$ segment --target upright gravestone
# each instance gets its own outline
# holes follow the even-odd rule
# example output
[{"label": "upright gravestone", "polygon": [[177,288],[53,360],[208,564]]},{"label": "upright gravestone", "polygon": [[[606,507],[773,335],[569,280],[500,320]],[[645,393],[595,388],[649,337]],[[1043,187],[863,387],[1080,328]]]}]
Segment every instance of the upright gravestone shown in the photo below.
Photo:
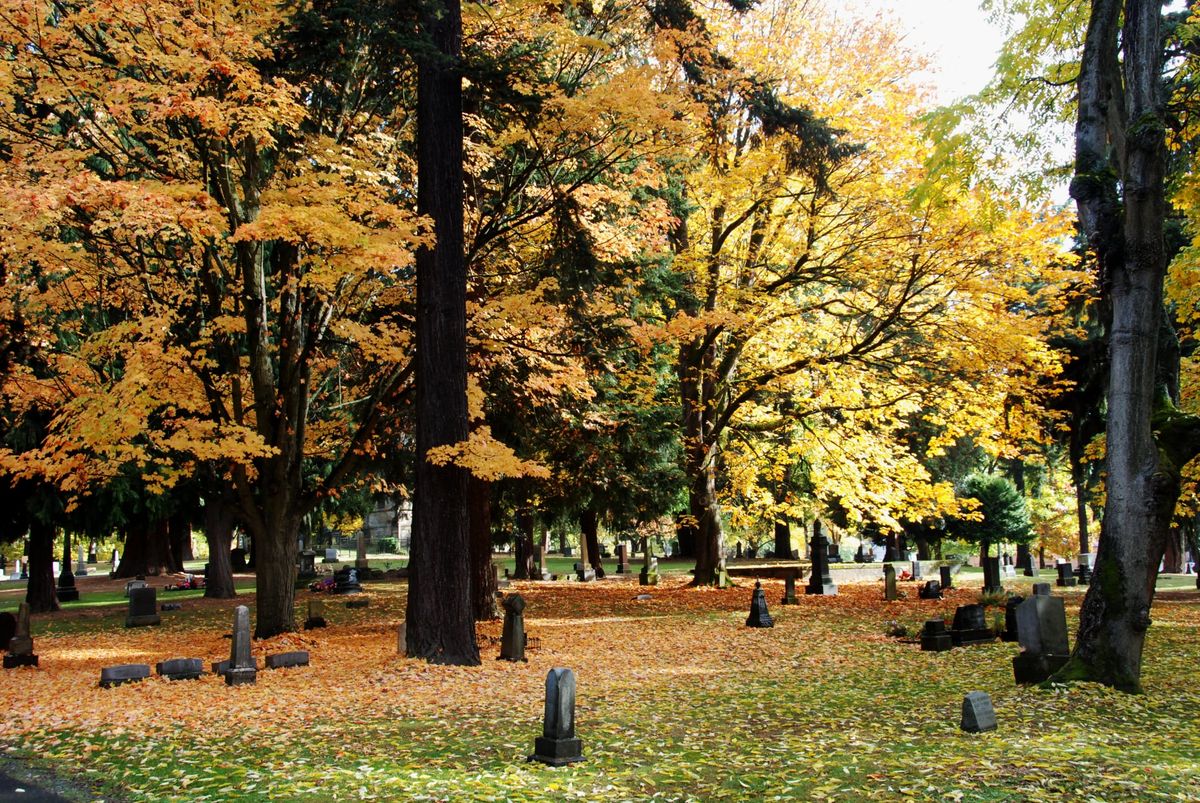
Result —
[{"label": "upright gravestone", "polygon": [[324,557],[321,563],[328,564],[339,562],[338,551],[334,548],[326,548],[324,551]]},{"label": "upright gravestone", "polygon": [[61,565],[61,570],[58,576],[56,591],[56,595],[60,601],[75,601],[79,600],[79,593],[69,561],[64,561]]},{"label": "upright gravestone", "polygon": [[13,571],[12,578],[17,579],[22,578],[23,569],[22,560],[18,558],[14,560],[13,567]]},{"label": "upright gravestone", "polygon": [[941,589],[945,590],[953,588],[951,567],[947,565],[941,565],[939,569]]},{"label": "upright gravestone", "polygon": [[1049,583],[1035,583],[1033,586],[1033,595],[1038,596],[1051,596],[1051,587]]},{"label": "upright gravestone", "polygon": [[306,549],[299,552],[299,558],[298,577],[304,579],[310,579],[316,577],[315,561],[317,552],[309,549]]},{"label": "upright gravestone", "polygon": [[885,588],[885,600],[890,601],[898,600],[899,597],[896,580],[896,574],[894,566],[888,562],[883,565]]},{"label": "upright gravestone", "polygon": [[513,662],[526,662],[525,651],[527,641],[524,626],[523,611],[527,605],[519,594],[513,594],[506,597],[502,603],[505,610],[500,653],[497,660],[505,660]]},{"label": "upright gravestone", "polygon": [[966,695],[963,701],[960,727],[963,731],[975,733],[996,730],[997,722],[993,706],[989,695],[983,692],[976,691]]},{"label": "upright gravestone", "polygon": [[985,612],[983,606],[978,604],[957,607],[951,632],[952,639],[955,646],[965,646],[992,642],[996,639],[993,630],[987,625]]},{"label": "upright gravestone", "polygon": [[1075,587],[1079,583],[1073,573],[1072,567],[1070,563],[1063,562],[1057,564],[1058,577],[1055,585],[1061,587]]},{"label": "upright gravestone", "polygon": [[982,564],[984,575],[983,593],[990,595],[1003,593],[1004,589],[1001,583],[1000,568],[1000,561],[999,557],[983,557]]},{"label": "upright gravestone", "polygon": [[1077,573],[1078,584],[1082,586],[1090,585],[1092,577],[1092,563],[1093,555],[1090,553],[1084,552],[1079,554],[1079,565]]},{"label": "upright gravestone", "polygon": [[828,559],[828,541],[822,533],[820,522],[818,519],[814,524],[814,535],[810,543],[812,557],[811,576],[806,588],[806,595],[837,595],[838,591],[831,577]]},{"label": "upright gravestone", "polygon": [[15,628],[15,633],[8,642],[6,652],[3,659],[3,668],[8,669],[26,666],[38,666],[38,657],[33,651],[33,643],[30,627],[30,609],[28,603],[23,602],[19,605]]},{"label": "upright gravestone", "polygon": [[630,574],[629,553],[629,548],[627,542],[622,542],[617,545],[617,561],[616,574]]},{"label": "upright gravestone", "polygon": [[24,561],[18,561],[19,571],[15,572],[19,577],[19,579],[25,580],[29,579],[28,559]]},{"label": "upright gravestone", "polygon": [[919,580],[923,578],[921,563],[920,559],[915,559],[910,561],[911,569],[911,575],[914,580]]},{"label": "upright gravestone", "polygon": [[932,619],[926,621],[920,637],[922,651],[943,651],[950,650],[953,646],[951,635],[945,628],[945,623],[943,619]]},{"label": "upright gravestone", "polygon": [[363,589],[358,580],[358,569],[349,567],[344,567],[335,572],[334,576],[335,584],[334,592],[338,594],[353,594],[362,593]]},{"label": "upright gravestone", "polygon": [[365,526],[357,532],[356,549],[355,568],[360,569],[366,569],[369,565],[367,557],[367,534]]},{"label": "upright gravestone", "polygon": [[85,550],[81,543],[77,548],[77,561],[74,570],[74,574],[80,576],[87,576],[88,574],[87,564]]},{"label": "upright gravestone", "polygon": [[740,560],[743,558],[743,548],[742,543],[738,540],[735,547],[735,559]]},{"label": "upright gravestone", "polygon": [[1002,641],[1007,642],[1014,642],[1018,640],[1019,625],[1016,614],[1017,607],[1024,601],[1024,597],[1017,595],[1008,597],[1005,606],[1005,628],[1001,636]]},{"label": "upright gravestone", "polygon": [[118,550],[114,548],[112,553],[110,573],[115,574],[120,564],[120,555]]},{"label": "upright gravestone", "polygon": [[575,716],[576,680],[573,670],[564,668],[552,668],[546,677],[543,736],[535,738],[535,752],[529,757],[529,761],[537,761],[553,766],[560,766],[574,762],[582,761],[581,740],[575,736]]},{"label": "upright gravestone", "polygon": [[127,628],[159,625],[162,621],[157,609],[156,589],[148,587],[130,588],[129,593],[128,613],[125,622]]},{"label": "upright gravestone", "polygon": [[942,591],[939,581],[935,580],[930,580],[925,583],[918,593],[919,599],[932,600],[937,600],[942,598]]},{"label": "upright gravestone", "polygon": [[652,553],[652,546],[648,537],[643,540],[644,563],[639,576],[639,581],[640,585],[658,585],[659,579],[657,560]]},{"label": "upright gravestone", "polygon": [[830,543],[828,546],[828,552],[827,556],[829,564],[841,563],[840,547],[834,543]]},{"label": "upright gravestone", "polygon": [[798,604],[798,599],[796,593],[796,577],[792,574],[787,574],[784,579],[785,587],[784,594],[781,600],[781,605],[794,605]]},{"label": "upright gravestone", "polygon": [[1038,683],[1047,679],[1067,662],[1070,653],[1064,601],[1058,597],[1035,595],[1021,603],[1016,609],[1018,638],[1022,651],[1013,658],[1014,676],[1017,683]]},{"label": "upright gravestone", "polygon": [[1023,556],[1024,560],[1024,564],[1022,567],[1023,575],[1027,577],[1038,577],[1038,572],[1035,567],[1032,552],[1028,550],[1026,550]]},{"label": "upright gravestone", "polygon": [[545,548],[539,545],[534,547],[535,573],[534,579],[548,581],[553,578],[547,568]]},{"label": "upright gravestone", "polygon": [[500,567],[493,563],[491,566],[493,588],[497,590],[503,589],[511,586],[511,582],[508,577],[508,570],[505,568],[505,574],[502,578],[499,573]]},{"label": "upright gravestone", "polygon": [[588,582],[596,579],[597,575],[590,563],[590,559],[586,534],[580,533],[580,560],[574,564],[574,570],[579,581],[584,582]]},{"label": "upright gravestone", "polygon": [[235,608],[233,620],[233,632],[229,665],[224,674],[226,685],[233,686],[256,683],[257,667],[251,653],[251,639],[249,607],[240,605]]},{"label": "upright gravestone", "polygon": [[760,582],[756,580],[756,584],[753,592],[749,615],[746,621],[746,626],[757,628],[768,628],[773,627],[773,621],[768,611],[765,595]]},{"label": "upright gravestone", "polygon": [[324,617],[324,603],[320,600],[310,600],[307,605],[307,616],[304,625],[304,629],[314,629],[327,627],[327,623]]},{"label": "upright gravestone", "polygon": [[97,547],[95,540],[90,540],[87,555],[87,565],[94,565],[98,564]]}]

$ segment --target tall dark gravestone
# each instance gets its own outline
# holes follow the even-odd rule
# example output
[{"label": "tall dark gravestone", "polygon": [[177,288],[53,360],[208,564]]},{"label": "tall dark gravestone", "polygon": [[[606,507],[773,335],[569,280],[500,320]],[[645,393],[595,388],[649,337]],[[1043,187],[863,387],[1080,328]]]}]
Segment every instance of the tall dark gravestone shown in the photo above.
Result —
[{"label": "tall dark gravestone", "polygon": [[239,606],[235,607],[233,619],[233,634],[229,665],[224,674],[226,685],[233,686],[251,684],[256,682],[257,667],[251,653],[251,635],[249,611],[248,606]]},{"label": "tall dark gravestone", "polygon": [[1022,602],[1016,609],[1018,640],[1023,651],[1013,658],[1014,676],[1018,684],[1039,683],[1047,679],[1067,662],[1070,652],[1064,602],[1062,598],[1042,595],[1035,595]]},{"label": "tall dark gravestone", "polygon": [[161,624],[161,618],[157,610],[156,589],[149,587],[130,588],[129,595],[128,611],[125,626],[129,628],[143,626],[153,626]]},{"label": "tall dark gravestone", "polygon": [[885,588],[885,600],[890,601],[897,601],[899,597],[896,580],[896,574],[894,566],[888,562],[883,565]]},{"label": "tall dark gravestone", "polygon": [[630,574],[629,551],[628,543],[622,542],[617,545],[617,561],[616,574]]},{"label": "tall dark gravestone", "polygon": [[798,599],[796,593],[796,576],[789,574],[784,578],[785,586],[784,594],[781,600],[781,605],[794,605],[798,604]]},{"label": "tall dark gravestone", "polygon": [[1000,557],[985,557],[982,561],[982,566],[984,574],[983,594],[1001,594],[1004,590],[1001,582]]},{"label": "tall dark gravestone", "polygon": [[952,639],[955,646],[966,646],[975,644],[990,643],[995,641],[995,634],[987,624],[983,605],[976,604],[963,606],[959,606],[956,610],[951,633]]},{"label": "tall dark gravestone", "polygon": [[505,611],[503,625],[500,655],[497,660],[505,660],[513,662],[525,662],[526,633],[524,627],[523,611],[526,606],[524,599],[518,594],[512,594],[504,599],[502,604]]},{"label": "tall dark gravestone", "polygon": [[941,589],[946,590],[953,588],[951,566],[943,565],[939,567]]},{"label": "tall dark gravestone", "polygon": [[831,577],[828,559],[828,541],[821,531],[820,520],[814,522],[814,535],[810,543],[810,547],[812,556],[811,575],[805,590],[806,595],[837,595],[838,591]]},{"label": "tall dark gravestone", "polygon": [[933,619],[926,621],[920,637],[922,651],[943,651],[950,650],[953,646],[951,635],[945,628],[945,623],[943,619]]},{"label": "tall dark gravestone", "polygon": [[1057,566],[1058,576],[1056,585],[1060,587],[1074,587],[1078,585],[1078,581],[1074,574],[1070,563],[1059,563]]},{"label": "tall dark gravestone", "polygon": [[564,668],[552,668],[546,677],[543,735],[535,739],[535,750],[528,760],[537,761],[553,766],[559,766],[583,760],[580,740],[575,734],[576,679],[573,670]]},{"label": "tall dark gravestone", "polygon": [[1024,597],[1020,596],[1010,596],[1006,602],[1005,607],[1005,629],[1001,636],[1002,641],[1007,642],[1014,642],[1018,640],[1019,625],[1016,614],[1017,607],[1024,601]]}]

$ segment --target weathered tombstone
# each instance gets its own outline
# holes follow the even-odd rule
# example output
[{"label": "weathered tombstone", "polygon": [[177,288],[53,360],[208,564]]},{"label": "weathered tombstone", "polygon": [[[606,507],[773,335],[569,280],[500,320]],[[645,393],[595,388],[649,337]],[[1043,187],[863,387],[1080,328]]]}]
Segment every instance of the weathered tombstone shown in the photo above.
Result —
[{"label": "weathered tombstone", "polygon": [[1051,596],[1051,585],[1048,583],[1035,583],[1033,586],[1033,596]]},{"label": "weathered tombstone", "polygon": [[146,586],[147,587],[130,588],[129,595],[128,613],[125,622],[127,628],[158,625],[162,622],[157,608],[156,589]]},{"label": "weathered tombstone", "polygon": [[746,626],[757,628],[768,628],[773,627],[773,621],[768,611],[767,604],[761,582],[756,580],[756,584],[753,592],[749,615],[746,621]]},{"label": "weathered tombstone", "polygon": [[733,585],[728,573],[725,556],[721,555],[718,560],[714,581],[714,585],[719,588],[727,588]]},{"label": "weathered tombstone", "polygon": [[810,579],[806,587],[806,595],[838,595],[837,587],[833,582],[830,572],[828,558],[828,541],[821,531],[820,521],[816,520],[814,524],[814,535],[810,543],[812,562]]},{"label": "weathered tombstone", "polygon": [[77,548],[77,561],[74,570],[74,575],[84,576],[88,576],[87,564],[85,552],[83,545],[81,543]]},{"label": "weathered tombstone", "polygon": [[100,677],[99,686],[105,688],[143,680],[150,676],[150,667],[146,664],[126,664],[102,668]]},{"label": "weathered tombstone", "polygon": [[993,706],[989,695],[983,692],[976,691],[968,694],[964,697],[962,705],[962,713],[960,726],[963,731],[976,733],[994,730],[998,727]]},{"label": "weathered tombstone", "polygon": [[1018,641],[1019,624],[1017,619],[1016,612],[1017,607],[1025,600],[1023,596],[1013,595],[1008,598],[1005,605],[1005,627],[1001,637],[1002,641],[1007,642],[1011,642]]},{"label": "weathered tombstone", "polygon": [[1073,574],[1071,563],[1059,563],[1057,565],[1058,577],[1055,585],[1062,587],[1075,587],[1078,583],[1077,579]]},{"label": "weathered tombstone", "polygon": [[135,589],[148,588],[149,586],[145,579],[139,576],[139,577],[126,582],[124,592],[127,599],[130,595],[131,591]]},{"label": "weathered tombstone", "polygon": [[644,540],[644,563],[639,576],[639,581],[640,585],[658,585],[659,579],[657,560],[652,553],[652,547],[648,538]]},{"label": "weathered tombstone", "polygon": [[327,623],[324,617],[324,603],[320,600],[309,600],[307,607],[307,617],[304,625],[304,629],[313,629],[326,627]]},{"label": "weathered tombstone", "polygon": [[3,661],[3,668],[8,669],[26,666],[38,666],[38,656],[33,653],[33,643],[30,627],[30,609],[28,603],[22,602],[19,606],[13,635],[7,643],[7,649]]},{"label": "weathered tombstone", "polygon": [[1038,577],[1038,572],[1035,567],[1032,552],[1026,549],[1024,556],[1024,565],[1021,567],[1023,571],[1023,575],[1029,577]]},{"label": "weathered tombstone", "polygon": [[308,579],[316,576],[315,564],[316,552],[312,550],[306,549],[299,552],[299,562],[298,577]]},{"label": "weathered tombstone", "polygon": [[369,564],[367,557],[367,533],[365,527],[357,532],[355,567],[358,569],[367,569]]},{"label": "weathered tombstone", "polygon": [[898,600],[899,596],[896,581],[896,573],[893,565],[889,563],[885,563],[883,569],[884,573],[885,591],[885,600],[890,601]]},{"label": "weathered tombstone", "polygon": [[299,650],[267,655],[265,662],[268,669],[275,669],[309,666],[309,655],[308,651]]},{"label": "weathered tombstone", "polygon": [[238,605],[234,610],[233,633],[229,665],[224,674],[226,684],[232,686],[256,683],[257,668],[251,654],[251,636],[249,610],[247,606]]},{"label": "weathered tombstone", "polygon": [[944,619],[933,619],[926,621],[920,637],[921,651],[943,651],[950,650],[954,645],[950,634],[945,627]]},{"label": "weathered tombstone", "polygon": [[630,574],[629,551],[628,543],[622,542],[617,545],[617,561],[616,574]]},{"label": "weathered tombstone", "polygon": [[1010,563],[1006,563],[1003,567],[1003,576],[1010,579],[1016,577],[1016,571],[1014,565]]},{"label": "weathered tombstone", "polygon": [[992,629],[987,626],[985,612],[983,606],[978,604],[959,606],[956,610],[951,633],[952,639],[955,646],[966,646],[975,644],[990,643],[995,640],[995,635]]},{"label": "weathered tombstone", "polygon": [[492,564],[491,567],[493,583],[493,587],[497,590],[507,588],[511,586],[511,582],[508,577],[507,568],[505,571],[505,576],[501,577],[499,573],[499,568],[496,564]]},{"label": "weathered tombstone", "polygon": [[588,582],[596,579],[596,573],[587,563],[580,561],[574,564],[573,568],[578,581],[583,582]]},{"label": "weathered tombstone", "polygon": [[796,595],[796,577],[792,574],[787,574],[784,579],[785,587],[783,598],[781,600],[781,605],[793,605],[798,604],[798,599]]},{"label": "weathered tombstone", "polygon": [[1079,565],[1077,573],[1078,584],[1082,586],[1086,586],[1090,584],[1092,577],[1092,561],[1094,557],[1093,553],[1084,552],[1078,554],[1078,559]]},{"label": "weathered tombstone", "polygon": [[334,573],[335,586],[334,591],[338,594],[352,594],[361,593],[363,590],[358,580],[358,569],[350,567],[343,567]]},{"label": "weathered tombstone", "polygon": [[930,580],[925,583],[919,591],[918,595],[920,599],[935,600],[942,598],[942,591],[939,581],[935,580]]},{"label": "weathered tombstone", "polygon": [[120,564],[120,555],[118,550],[114,548],[112,553],[111,560],[111,567],[110,571],[115,573],[118,568]]},{"label": "weathered tombstone", "polygon": [[983,593],[990,595],[1003,593],[1004,589],[1001,583],[1000,568],[1000,561],[999,557],[984,557],[982,560],[982,567],[984,571],[984,576]]},{"label": "weathered tombstone", "polygon": [[180,680],[199,679],[203,673],[203,661],[198,658],[177,658],[157,663],[155,672],[160,676],[173,680]]},{"label": "weathered tombstone", "polygon": [[338,551],[334,548],[326,548],[324,551],[324,557],[322,562],[326,564],[335,563],[339,563]]},{"label": "weathered tombstone", "polygon": [[505,660],[513,662],[526,661],[525,652],[527,641],[524,625],[523,612],[526,604],[523,598],[518,594],[513,594],[506,597],[502,604],[505,610],[500,653],[497,660]]},{"label": "weathered tombstone", "polygon": [[534,545],[534,556],[535,566],[534,579],[538,579],[544,581],[548,581],[552,579],[552,575],[547,568],[545,548],[539,545]]},{"label": "weathered tombstone", "polygon": [[1047,679],[1067,662],[1070,653],[1064,601],[1058,597],[1035,595],[1021,603],[1016,610],[1018,640],[1023,651],[1013,658],[1014,676],[1017,683],[1038,683]]},{"label": "weathered tombstone", "polygon": [[540,762],[553,766],[560,766],[574,762],[582,761],[581,740],[575,736],[575,716],[576,680],[573,670],[564,668],[554,668],[549,671],[546,679],[543,736],[535,738],[535,751],[527,760]]},{"label": "weathered tombstone", "polygon": [[92,540],[89,544],[87,556],[87,565],[94,565],[98,564],[97,547],[96,541]]},{"label": "weathered tombstone", "polygon": [[911,567],[910,571],[913,579],[918,580],[923,579],[921,564],[920,560],[915,559],[910,562]]},{"label": "weathered tombstone", "polygon": [[942,565],[939,567],[940,579],[940,584],[943,591],[953,588],[951,567],[947,565]]}]

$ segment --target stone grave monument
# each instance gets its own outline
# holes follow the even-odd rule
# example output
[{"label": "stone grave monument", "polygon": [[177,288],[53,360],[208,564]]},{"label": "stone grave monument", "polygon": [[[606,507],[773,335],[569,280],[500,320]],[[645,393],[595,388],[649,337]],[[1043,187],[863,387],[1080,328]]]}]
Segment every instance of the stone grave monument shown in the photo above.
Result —
[{"label": "stone grave monument", "polygon": [[38,666],[38,657],[33,651],[33,643],[30,627],[30,609],[28,603],[21,602],[18,609],[13,636],[8,641],[3,661],[3,668],[8,669],[26,666]]},{"label": "stone grave monument", "polygon": [[942,599],[942,589],[939,581],[935,580],[931,580],[924,583],[918,593],[919,599],[934,600]]},{"label": "stone grave monument", "polygon": [[203,673],[203,661],[198,658],[177,658],[157,663],[155,671],[160,676],[173,680],[182,680],[199,679]]},{"label": "stone grave monument", "polygon": [[978,604],[959,606],[956,610],[951,633],[952,639],[955,646],[967,646],[977,644],[990,643],[995,641],[995,635],[992,629],[987,626],[985,612],[983,606]]},{"label": "stone grave monument", "polygon": [[617,565],[615,570],[617,574],[630,574],[629,551],[629,547],[626,542],[622,542],[617,545]]},{"label": "stone grave monument", "polygon": [[334,548],[326,548],[324,551],[324,557],[321,563],[330,564],[339,562],[338,551]]},{"label": "stone grave monument", "polygon": [[99,683],[100,688],[109,688],[127,683],[136,682],[144,680],[150,676],[150,666],[146,664],[125,664],[102,668]]},{"label": "stone grave monument", "polygon": [[952,649],[953,645],[951,634],[945,629],[945,623],[943,619],[932,619],[926,621],[920,636],[921,651],[944,651]]},{"label": "stone grave monument", "polygon": [[773,621],[768,611],[767,604],[761,582],[756,580],[755,586],[752,597],[749,615],[746,621],[746,626],[757,628],[768,628],[773,627]]},{"label": "stone grave monument", "polygon": [[276,669],[300,667],[308,666],[310,658],[309,651],[301,650],[266,655],[265,663],[268,669]]},{"label": "stone grave monument", "polygon": [[145,626],[155,626],[161,624],[161,618],[157,609],[156,594],[156,589],[148,586],[129,588],[129,595],[128,611],[125,623],[126,628]]},{"label": "stone grave monument", "polygon": [[1016,609],[1018,640],[1022,650],[1013,660],[1014,676],[1017,684],[1039,683],[1047,679],[1067,662],[1070,654],[1064,600],[1058,597],[1035,595],[1023,601]]},{"label": "stone grave monument", "polygon": [[334,573],[335,585],[334,592],[337,594],[353,594],[362,593],[363,589],[358,579],[358,569],[350,567],[343,567]]},{"label": "stone grave monument", "polygon": [[894,601],[899,599],[899,595],[897,587],[895,567],[889,563],[885,563],[883,567],[885,588],[885,600],[890,601]]},{"label": "stone grave monument", "polygon": [[821,531],[820,521],[816,520],[814,524],[814,535],[810,542],[812,558],[811,574],[806,589],[806,595],[837,595],[838,590],[831,577],[828,558],[828,541]]},{"label": "stone grave monument", "polygon": [[249,610],[247,606],[240,605],[235,608],[233,620],[233,634],[228,668],[224,672],[226,685],[233,686],[256,683],[257,667],[251,653],[251,634]]},{"label": "stone grave monument", "polygon": [[657,559],[653,556],[652,547],[648,538],[644,540],[644,561],[642,569],[639,576],[639,581],[640,585],[657,585],[659,581],[659,576],[657,563]]},{"label": "stone grave monument", "polygon": [[1078,579],[1074,576],[1072,567],[1070,563],[1063,562],[1057,564],[1058,579],[1057,577],[1056,585],[1060,587],[1074,587],[1078,585]]},{"label": "stone grave monument", "polygon": [[785,588],[783,596],[781,600],[781,605],[794,605],[798,604],[798,599],[796,593],[796,577],[792,574],[787,574],[784,579]]},{"label": "stone grave monument", "polygon": [[304,629],[314,629],[327,627],[327,623],[324,617],[324,602],[321,600],[309,600],[307,606],[307,617],[304,624]]},{"label": "stone grave monument", "polygon": [[548,672],[545,685],[545,699],[543,736],[535,738],[535,751],[527,760],[540,762],[553,766],[559,766],[583,760],[580,740],[575,734],[576,679],[573,670],[565,668],[553,668]]},{"label": "stone grave monument", "polygon": [[73,601],[79,600],[80,596],[69,561],[64,561],[61,565],[61,569],[57,579],[56,595],[60,602]]},{"label": "stone grave monument", "polygon": [[1001,582],[1000,561],[999,557],[986,557],[982,559],[982,566],[984,573],[983,593],[989,595],[998,594],[1002,594],[1004,590]]},{"label": "stone grave monument", "polygon": [[993,706],[989,695],[983,692],[975,691],[967,694],[963,699],[960,729],[966,732],[976,733],[994,730],[998,727]]},{"label": "stone grave monument", "polygon": [[74,574],[78,576],[88,576],[87,562],[84,548],[81,543],[77,548],[77,560],[74,570]]},{"label": "stone grave monument", "polygon": [[532,579],[544,581],[549,581],[553,578],[547,568],[545,548],[539,545],[533,547],[534,553],[534,563],[535,561],[534,576]]},{"label": "stone grave monument", "polygon": [[1024,597],[1017,595],[1013,595],[1008,598],[1005,605],[1005,627],[1000,639],[1005,642],[1013,642],[1018,641],[1018,634],[1019,626],[1016,615],[1016,608],[1024,601]]},{"label": "stone grave monument", "polygon": [[507,596],[503,601],[504,615],[500,654],[497,660],[505,660],[513,662],[527,662],[525,655],[527,639],[524,627],[523,609],[527,606],[524,600],[518,593]]},{"label": "stone grave monument", "polygon": [[939,567],[940,579],[940,584],[943,591],[953,588],[952,575],[951,567],[947,565],[942,565]]}]

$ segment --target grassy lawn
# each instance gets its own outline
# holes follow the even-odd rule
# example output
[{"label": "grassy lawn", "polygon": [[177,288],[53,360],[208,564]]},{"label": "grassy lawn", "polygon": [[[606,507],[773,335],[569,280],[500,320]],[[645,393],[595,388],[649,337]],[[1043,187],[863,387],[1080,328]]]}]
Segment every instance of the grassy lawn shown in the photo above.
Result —
[{"label": "grassy lawn", "polygon": [[[162,627],[125,630],[123,603],[35,618],[34,637],[42,668],[5,672],[0,748],[8,755],[82,779],[111,800],[617,800],[900,799],[1013,801],[1036,800],[1195,800],[1200,784],[1200,594],[1165,590],[1155,607],[1146,653],[1146,695],[1128,696],[1090,685],[1047,690],[1014,686],[1010,660],[1017,647],[1000,643],[936,654],[884,635],[887,621],[896,620],[915,631],[923,620],[976,600],[979,580],[968,572],[944,601],[918,601],[915,583],[901,583],[907,599],[886,604],[880,584],[842,585],[839,597],[805,597],[798,606],[779,607],[782,582],[765,581],[775,629],[744,628],[751,583],[726,591],[686,588],[686,574],[674,573],[654,590],[615,577],[598,583],[513,583],[528,602],[529,664],[497,662],[500,622],[479,625],[482,667],[437,667],[397,656],[395,635],[403,617],[405,583],[367,584],[370,608],[347,610],[338,597],[326,597],[329,627],[254,643],[256,656],[297,648],[312,652],[310,668],[260,672],[256,685],[229,689],[216,676],[188,682],[148,681],[107,690],[96,688],[101,666],[179,657],[227,658],[230,611],[237,602],[184,597],[184,610],[164,613]],[[575,668],[579,686],[578,726],[586,762],[559,769],[524,762],[541,727],[544,674],[555,665]],[[991,693],[1001,727],[994,733],[968,736],[957,729],[962,695],[976,689]],[[1064,594],[1073,619],[1083,593],[1073,588]],[[316,594],[297,592],[298,616]],[[1005,582],[1019,593],[1027,578]]]}]

